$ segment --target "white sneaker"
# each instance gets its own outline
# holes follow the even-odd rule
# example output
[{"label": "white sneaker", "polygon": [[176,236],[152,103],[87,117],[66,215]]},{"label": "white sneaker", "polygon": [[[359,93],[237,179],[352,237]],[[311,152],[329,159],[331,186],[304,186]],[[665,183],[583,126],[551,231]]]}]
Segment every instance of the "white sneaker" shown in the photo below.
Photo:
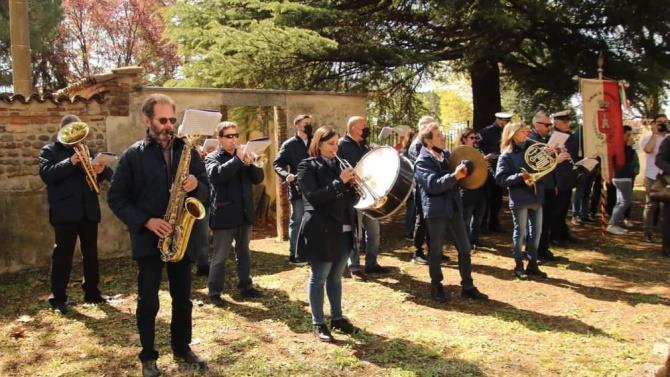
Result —
[{"label": "white sneaker", "polygon": [[583,224],[580,218],[576,216],[573,216],[571,220],[572,225],[578,226]]},{"label": "white sneaker", "polygon": [[616,225],[608,225],[606,229],[607,232],[613,234],[618,235],[622,235],[627,234],[627,230],[624,229]]},{"label": "white sneaker", "polygon": [[623,226],[626,228],[632,228],[634,225],[630,220],[626,219],[624,219],[623,222]]}]

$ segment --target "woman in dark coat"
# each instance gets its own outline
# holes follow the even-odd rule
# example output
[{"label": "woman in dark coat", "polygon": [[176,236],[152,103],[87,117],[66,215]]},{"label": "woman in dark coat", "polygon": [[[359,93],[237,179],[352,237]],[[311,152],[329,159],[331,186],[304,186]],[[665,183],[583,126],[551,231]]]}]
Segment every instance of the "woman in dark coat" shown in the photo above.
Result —
[{"label": "woman in dark coat", "polygon": [[[468,236],[472,249],[475,249],[479,242],[480,229],[486,207],[486,189],[485,185],[477,189],[459,189],[463,205],[463,216]],[[479,149],[477,145],[477,134],[475,130],[471,128],[464,128],[461,132],[457,142],[457,146],[465,145]]]},{"label": "woman in dark coat", "polygon": [[353,169],[342,170],[336,157],[338,148],[339,134],[331,127],[320,127],[315,133],[309,147],[309,157],[301,162],[298,167],[297,177],[303,197],[305,211],[303,216],[298,240],[297,251],[300,258],[308,261],[311,267],[308,285],[308,293],[315,334],[320,341],[332,342],[333,338],[325,321],[323,310],[324,298],[324,285],[331,307],[331,327],[347,334],[356,334],[359,330],[343,317],[341,308],[342,286],[342,276],[349,254],[353,247],[353,231],[356,227],[353,206],[355,195],[350,183],[354,176]]}]

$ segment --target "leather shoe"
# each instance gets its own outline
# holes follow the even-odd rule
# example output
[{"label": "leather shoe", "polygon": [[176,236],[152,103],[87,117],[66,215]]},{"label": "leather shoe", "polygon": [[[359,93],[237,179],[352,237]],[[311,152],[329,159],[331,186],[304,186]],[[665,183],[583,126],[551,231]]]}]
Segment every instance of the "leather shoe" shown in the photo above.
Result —
[{"label": "leather shoe", "polygon": [[325,324],[317,324],[313,325],[313,332],[318,339],[323,342],[332,342],[335,340],[334,339],[328,328]]},{"label": "leather shoe", "polygon": [[193,369],[206,370],[207,368],[207,364],[205,360],[197,356],[192,350],[188,350],[186,353],[180,354],[174,354],[174,358],[180,363],[187,364],[189,368]]},{"label": "leather shoe", "polygon": [[85,303],[96,304],[107,303],[107,300],[103,297],[101,295],[98,295],[94,296],[86,296],[84,297],[84,301]]},{"label": "leather shoe", "polygon": [[530,261],[527,266],[525,271],[528,276],[533,276],[537,277],[542,278],[542,279],[547,278],[547,274],[539,269],[539,267],[535,261]]},{"label": "leather shoe", "polygon": [[331,329],[336,329],[345,334],[356,334],[360,332],[360,329],[355,326],[348,321],[347,319],[343,318],[335,320],[331,320]]},{"label": "leather shoe", "polygon": [[377,265],[371,266],[370,267],[366,266],[365,269],[366,274],[386,274],[391,272],[390,268],[380,266],[378,263]]},{"label": "leather shoe", "polygon": [[156,360],[150,360],[142,362],[142,376],[145,377],[156,377],[161,375],[161,371],[157,368]]},{"label": "leather shoe", "polygon": [[223,307],[227,304],[226,303],[222,298],[222,297],[218,295],[216,296],[210,296],[209,299],[210,303],[215,306],[218,307]]},{"label": "leather shoe", "polygon": [[461,297],[477,300],[488,300],[488,295],[485,294],[479,291],[476,287],[474,287],[467,289],[463,289],[461,292]]},{"label": "leather shoe", "polygon": [[245,298],[258,298],[263,297],[263,292],[253,287],[247,289],[240,292],[240,295]]},{"label": "leather shoe", "polygon": [[439,303],[443,303],[448,301],[449,297],[449,292],[444,290],[444,288],[442,284],[432,284],[431,287],[431,296],[433,300]]},{"label": "leather shoe", "polygon": [[63,315],[67,314],[69,311],[67,304],[64,302],[59,302],[57,303],[52,303],[52,310],[57,313]]},{"label": "leather shoe", "polygon": [[365,273],[363,271],[359,270],[354,270],[356,271],[351,271],[351,277],[355,280],[363,281],[363,282],[367,281],[367,277]]}]

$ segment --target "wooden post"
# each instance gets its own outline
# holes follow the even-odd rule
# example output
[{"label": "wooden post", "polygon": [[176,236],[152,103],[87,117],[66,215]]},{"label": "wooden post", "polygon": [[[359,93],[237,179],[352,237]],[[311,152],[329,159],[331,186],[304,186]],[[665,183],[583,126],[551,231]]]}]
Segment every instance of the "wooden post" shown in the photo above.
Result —
[{"label": "wooden post", "polygon": [[[283,185],[281,179],[276,179],[276,219],[277,239],[280,241],[284,241],[288,240],[288,225],[290,213],[287,185]],[[277,106],[274,106],[274,116],[275,136],[274,144],[277,149],[276,153],[277,153],[282,144],[288,137],[287,130],[287,112],[285,108]]]},{"label": "wooden post", "polygon": [[12,57],[12,74],[14,90],[14,94],[20,94],[28,98],[32,93],[32,74],[31,53],[29,35],[29,27],[28,4],[28,0],[9,0],[11,53]]}]

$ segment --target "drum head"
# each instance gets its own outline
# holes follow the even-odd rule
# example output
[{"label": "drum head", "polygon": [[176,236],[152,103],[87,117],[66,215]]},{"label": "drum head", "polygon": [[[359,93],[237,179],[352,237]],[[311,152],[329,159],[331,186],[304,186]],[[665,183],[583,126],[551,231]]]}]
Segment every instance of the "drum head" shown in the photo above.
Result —
[{"label": "drum head", "polygon": [[[384,197],[389,193],[395,182],[398,176],[400,165],[400,157],[395,149],[391,147],[385,146],[372,150],[362,157],[354,169],[356,173],[366,184],[369,189],[378,197]],[[361,198],[355,208],[370,208],[374,203],[373,195],[368,195],[364,198]]]}]

